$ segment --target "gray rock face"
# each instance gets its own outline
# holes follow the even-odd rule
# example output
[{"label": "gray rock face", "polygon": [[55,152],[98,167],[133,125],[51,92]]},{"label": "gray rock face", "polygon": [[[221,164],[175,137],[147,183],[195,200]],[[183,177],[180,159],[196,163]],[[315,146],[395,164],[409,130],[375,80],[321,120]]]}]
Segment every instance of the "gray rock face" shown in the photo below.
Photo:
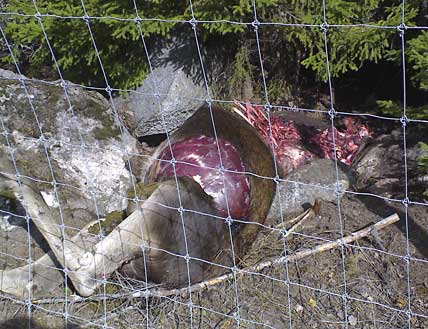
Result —
[{"label": "gray rock face", "polygon": [[[127,206],[127,193],[131,183],[131,176],[126,166],[127,154],[137,154],[137,141],[126,131],[121,132],[107,101],[98,93],[86,91],[76,87],[66,87],[74,110],[70,110],[63,88],[56,85],[27,80],[25,82],[33,108],[30,107],[30,103],[24,89],[19,81],[2,79],[0,83],[0,102],[1,132],[7,131],[7,140],[5,135],[0,136],[0,153],[10,159],[13,152],[19,172],[35,181],[48,205],[61,210],[65,217],[84,220],[92,220],[111,212],[124,210]],[[51,183],[54,177],[57,184],[58,198],[56,197]]]},{"label": "gray rock face", "polygon": [[[386,197],[404,199],[405,175],[403,141],[403,136],[401,130],[397,130],[388,135],[381,135],[367,150],[358,162],[353,166],[358,176],[356,188]],[[428,142],[424,134],[417,135],[416,142],[407,140],[407,182],[409,197],[416,201],[420,201],[424,198],[423,194],[428,188],[428,169],[422,165],[422,160],[428,157],[428,152],[418,141]]]},{"label": "gray rock face", "polygon": [[[132,92],[125,98],[120,97],[116,99],[117,108],[123,113],[129,127],[133,134],[138,137],[149,135],[160,134],[173,130],[178,127],[200,107],[205,102],[206,96],[206,91],[203,85],[195,83],[192,78],[188,77],[183,70],[168,64],[167,66],[155,68],[152,73],[144,81],[142,85],[134,92]],[[165,117],[163,122],[161,113]],[[155,96],[157,92],[159,99]]]},{"label": "gray rock face", "polygon": [[[288,182],[281,182],[278,189],[268,217],[274,220],[281,219],[281,207],[284,218],[292,214],[298,213],[303,211],[308,204],[313,204],[316,198],[327,201],[333,201],[337,200],[337,196],[335,192],[336,186],[336,174],[333,160],[327,159],[317,159],[301,167],[288,175],[284,178]],[[349,188],[353,179],[351,173],[341,166],[338,169],[340,190],[345,190]]]},{"label": "gray rock face", "polygon": [[0,69],[0,77],[6,79],[19,79],[21,77],[20,75],[8,70]]}]

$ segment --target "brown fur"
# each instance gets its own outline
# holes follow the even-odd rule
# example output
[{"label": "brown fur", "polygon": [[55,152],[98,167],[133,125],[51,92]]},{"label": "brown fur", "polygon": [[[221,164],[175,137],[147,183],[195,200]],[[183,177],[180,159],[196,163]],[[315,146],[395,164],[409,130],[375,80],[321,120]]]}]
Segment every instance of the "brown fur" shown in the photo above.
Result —
[{"label": "brown fur", "polygon": [[[191,257],[207,261],[190,260],[189,264],[191,284],[226,272],[224,266],[232,266],[233,262],[230,242],[229,227],[222,218],[212,217],[220,216],[209,198],[195,181],[188,178],[180,178],[178,184],[183,208],[211,214],[212,216],[203,216],[191,211],[185,211],[183,215],[187,240],[188,250]],[[218,138],[229,140],[239,151],[247,171],[260,176],[273,178],[275,173],[272,153],[259,134],[250,126],[236,115],[220,108],[212,107],[212,113]],[[145,280],[145,263],[149,279],[155,282],[166,283],[171,286],[181,286],[189,283],[185,258],[173,256],[165,252],[157,252],[154,258],[150,252],[149,259],[145,260],[141,257],[125,265],[122,270],[127,274]],[[264,223],[275,194],[275,182],[271,179],[258,178],[253,175],[248,175],[251,189],[250,196],[250,209],[248,221],[260,223]],[[211,113],[209,107],[202,107],[176,131],[169,136],[172,144],[195,135],[204,135],[210,137],[214,137]],[[168,217],[158,225],[163,237],[162,248],[176,254],[185,255],[184,235],[181,218],[176,210],[171,210]],[[231,227],[236,263],[244,256],[259,232],[260,226],[249,224],[235,224]],[[160,203],[179,208],[175,179],[161,183],[161,192],[156,199]],[[164,148],[168,146],[168,141],[164,141],[158,148],[154,155],[149,169],[144,175],[143,179],[146,184],[153,183],[156,179],[159,167],[157,159]],[[207,264],[207,262],[213,262],[224,267]]]}]

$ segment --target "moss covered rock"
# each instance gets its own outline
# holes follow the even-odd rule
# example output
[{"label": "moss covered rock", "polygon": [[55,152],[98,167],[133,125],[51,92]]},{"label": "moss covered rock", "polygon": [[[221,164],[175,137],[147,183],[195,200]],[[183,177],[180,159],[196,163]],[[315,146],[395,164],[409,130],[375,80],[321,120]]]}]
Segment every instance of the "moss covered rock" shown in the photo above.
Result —
[{"label": "moss covered rock", "polygon": [[[58,82],[46,82],[27,79],[20,81],[15,76],[2,74],[0,81],[0,112],[1,120],[0,151],[11,159],[12,152],[19,173],[33,179],[42,193],[48,205],[59,209],[71,223],[65,223],[73,227],[80,227],[83,223],[78,222],[106,216],[110,212],[126,210],[128,189],[131,185],[131,175],[127,166],[130,156],[138,153],[137,142],[126,130],[122,129],[108,101],[98,93],[68,84],[65,88]],[[56,194],[52,182],[56,182]]]}]

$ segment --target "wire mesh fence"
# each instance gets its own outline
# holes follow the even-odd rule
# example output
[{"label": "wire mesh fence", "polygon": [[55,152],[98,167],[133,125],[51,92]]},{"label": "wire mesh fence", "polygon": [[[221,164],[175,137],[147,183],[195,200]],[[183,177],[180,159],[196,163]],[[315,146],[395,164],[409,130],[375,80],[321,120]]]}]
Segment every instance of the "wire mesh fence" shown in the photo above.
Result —
[{"label": "wire mesh fence", "polygon": [[[404,0],[402,4],[401,23],[397,26],[362,24],[332,24],[328,22],[325,0],[322,4],[322,25],[267,21],[259,14],[256,1],[252,2],[253,20],[248,22],[228,20],[200,20],[195,13],[193,2],[189,1],[189,20],[142,16],[137,0],[131,1],[135,17],[92,16],[83,0],[80,5],[83,16],[63,16],[39,9],[36,1],[26,3],[34,12],[1,12],[0,33],[7,55],[11,57],[16,75],[1,79],[17,87],[34,126],[34,131],[17,139],[5,112],[0,116],[2,139],[2,190],[13,190],[23,208],[20,214],[0,208],[0,216],[17,221],[26,231],[26,241],[19,241],[19,254],[9,251],[8,232],[2,235],[2,266],[0,292],[5,326],[17,323],[23,327],[120,328],[188,327],[193,328],[308,328],[425,328],[428,323],[428,258],[423,250],[428,204],[410,197],[407,135],[420,124],[428,124],[428,119],[408,117],[406,94],[406,33],[428,30],[428,26],[407,26]],[[335,131],[338,119],[361,116],[370,121],[401,123],[401,143],[394,145],[402,149],[402,191],[393,197],[343,188],[336,134],[330,134],[332,149],[332,166],[325,169],[335,182],[332,188],[283,176],[274,151],[270,175],[264,175],[265,171],[249,171],[244,167],[231,169],[226,166],[228,149],[224,141],[218,107],[229,107],[235,104],[233,99],[216,99],[211,89],[200,36],[201,27],[217,24],[244,26],[254,32],[255,57],[259,66],[262,103],[249,105],[262,110],[267,122],[266,131],[270,148],[275,150],[272,117],[280,112],[316,113],[329,120],[329,130]],[[201,75],[204,88],[205,120],[192,124],[206,127],[219,160],[215,167],[201,166],[217,173],[217,179],[222,187],[232,175],[250,178],[250,183],[267,193],[273,186],[280,215],[273,221],[235,216],[232,203],[235,191],[223,187],[224,207],[221,212],[202,205],[205,199],[188,200],[195,190],[188,190],[188,184],[180,178],[180,165],[199,166],[177,157],[177,138],[169,128],[158,81],[152,79],[154,94],[114,87],[102,61],[107,49],[99,49],[92,25],[95,21],[111,21],[123,23],[137,30],[138,44],[145,56],[143,60],[153,74],[156,59],[145,39],[144,23],[175,24],[187,28],[195,55],[194,64]],[[93,151],[104,152],[99,144],[87,140],[87,131],[78,124],[81,108],[74,97],[76,88],[104,93],[120,139],[130,140],[114,95],[125,92],[148,98],[156,105],[165,135],[164,150],[171,158],[162,157],[165,153],[158,152],[155,162],[161,167],[164,162],[172,171],[168,187],[175,193],[166,204],[155,198],[139,196],[141,173],[133,160],[151,161],[153,155],[120,146],[114,149],[130,173],[126,192],[117,193],[123,204],[133,204],[136,210],[130,213],[118,230],[103,231],[107,206],[105,196],[117,192],[98,186],[99,175],[111,176],[106,166],[103,173],[93,165]],[[399,35],[401,47],[403,109],[400,117],[341,111],[335,105],[331,72],[329,31],[336,30],[348,31],[352,28],[390,30]],[[316,29],[323,37],[329,101],[328,111],[271,103],[261,42],[261,32],[268,28],[286,30],[290,28]],[[45,26],[53,20],[80,21],[95,53],[92,63],[101,72],[102,85],[78,85],[64,79],[62,64]],[[50,55],[59,80],[28,79],[24,75],[12,41],[5,34],[5,24],[23,16],[37,23],[41,29],[46,50]],[[299,223],[291,227],[282,185],[303,190],[328,190],[335,202],[323,203],[321,212],[301,229]],[[61,91],[63,104],[68,110],[74,136],[57,142],[45,131],[52,119],[43,114],[47,101],[38,97],[34,83]],[[65,209],[64,190],[76,190],[87,195],[96,217],[90,219],[99,229],[90,235],[89,249],[76,239],[85,224],[77,226]],[[176,252],[150,242],[150,234],[160,228],[137,226],[150,215],[150,211],[175,215],[174,225],[183,245]],[[54,144],[74,150],[80,157],[87,186],[69,185],[53,163],[52,156]],[[174,262],[159,269],[168,282],[168,268],[183,273],[179,285],[165,285],[150,281],[151,261],[158,254],[171,256]],[[215,258],[195,256],[195,227],[201,230],[202,240],[214,239],[218,222],[225,247]],[[27,144],[27,152],[39,152],[48,179],[25,173],[17,148]],[[142,258],[139,279],[131,278],[118,269],[129,262],[136,253]],[[242,253],[239,246],[243,227],[253,227],[257,237],[247,252]],[[391,219],[389,209],[400,214],[400,224],[386,228],[393,232],[380,239],[381,219]],[[216,275],[198,280],[197,266],[211,269]],[[55,280],[59,276],[62,284],[50,290],[36,284]],[[34,237],[38,234],[48,241],[45,247],[36,246]],[[51,191],[49,208],[46,195],[38,193],[42,185]],[[15,322],[9,319],[22,315],[34,320]],[[371,211],[386,204],[390,206],[384,211]],[[1,104],[13,102],[6,95]],[[200,221],[202,226],[193,226],[192,220]],[[266,198],[260,192],[252,198]],[[38,296],[40,290],[45,293],[43,299]],[[45,282],[38,277],[45,272]]]}]

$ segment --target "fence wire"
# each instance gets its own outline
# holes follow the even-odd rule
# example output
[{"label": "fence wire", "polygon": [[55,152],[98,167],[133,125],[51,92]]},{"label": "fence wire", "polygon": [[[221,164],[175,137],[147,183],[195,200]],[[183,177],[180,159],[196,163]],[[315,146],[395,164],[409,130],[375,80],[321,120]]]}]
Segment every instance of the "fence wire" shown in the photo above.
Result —
[{"label": "fence wire", "polygon": [[[187,265],[187,285],[180,296],[158,296],[151,291],[145,266],[145,282],[112,281],[104,271],[100,289],[95,297],[80,297],[73,294],[69,282],[70,270],[67,265],[67,257],[63,255],[64,268],[54,267],[64,273],[64,293],[62,297],[35,301],[30,293],[26,299],[21,300],[0,292],[0,297],[4,302],[23,307],[30,319],[36,312],[65,320],[63,326],[72,328],[77,323],[79,327],[108,328],[121,328],[110,321],[136,310],[141,319],[134,327],[155,328],[152,311],[162,302],[183,307],[188,311],[186,327],[203,328],[209,325],[201,323],[200,314],[205,312],[216,315],[225,321],[224,327],[285,328],[302,328],[295,310],[297,306],[292,296],[292,289],[302,289],[340,300],[342,316],[340,321],[323,324],[325,328],[348,328],[355,325],[350,305],[356,302],[406,317],[406,328],[424,328],[412,322],[416,317],[428,324],[428,309],[420,313],[412,309],[414,290],[411,280],[412,272],[412,262],[428,267],[428,260],[412,256],[409,229],[409,207],[414,205],[428,208],[428,204],[410,199],[408,188],[407,136],[409,123],[427,124],[428,120],[407,117],[406,64],[405,38],[408,31],[428,31],[428,26],[406,26],[405,0],[402,1],[401,22],[399,26],[391,26],[364,24],[328,24],[325,0],[321,3],[323,22],[319,25],[264,21],[259,15],[256,1],[252,2],[254,20],[250,22],[241,22],[229,20],[199,20],[194,11],[194,4],[189,0],[191,20],[175,20],[152,17],[141,17],[137,1],[132,1],[135,17],[92,16],[87,12],[85,1],[80,0],[84,16],[63,16],[39,11],[37,1],[33,0],[34,15],[15,12],[0,12],[0,21],[17,17],[35,18],[40,26],[55,68],[60,79],[54,82],[40,79],[28,79],[22,74],[19,60],[15,55],[13,47],[14,41],[7,38],[1,21],[0,28],[1,37],[13,61],[20,85],[25,95],[39,131],[38,142],[43,148],[51,178],[46,180],[21,174],[14,152],[15,146],[6,122],[0,115],[1,132],[10,151],[8,155],[12,162],[18,184],[22,189],[23,179],[52,187],[59,206],[60,223],[58,227],[64,236],[65,230],[73,230],[77,233],[80,229],[65,224],[61,200],[58,189],[69,188],[84,192],[83,188],[62,182],[56,178],[47,143],[60,142],[46,135],[32,96],[28,88],[28,83],[34,81],[51,86],[61,87],[72,116],[76,116],[75,107],[69,94],[72,87],[106,93],[121,134],[125,134],[126,129],[123,125],[113,97],[114,93],[126,93],[153,98],[157,105],[172,158],[169,162],[173,168],[179,203],[177,208],[159,203],[158,206],[174,209],[179,212],[186,252],[183,256],[163,249],[139,244],[144,259],[149,248],[184,259]],[[220,163],[222,181],[225,186],[225,173],[236,173],[272,181],[278,187],[276,197],[279,201],[280,215],[279,222],[285,227],[284,197],[279,188],[280,184],[295,184],[298,188],[324,189],[336,195],[337,219],[337,231],[341,240],[346,236],[342,197],[343,195],[373,198],[403,207],[403,221],[405,228],[405,254],[357,244],[339,243],[340,265],[336,270],[340,272],[341,282],[337,284],[337,291],[332,291],[317,284],[292,279],[287,256],[292,255],[291,241],[285,238],[288,231],[269,225],[232,217],[225,188],[227,216],[220,216],[184,207],[176,168],[177,164],[195,165],[175,159],[161,99],[166,95],[161,93],[156,79],[152,78],[154,94],[116,88],[110,83],[92,27],[92,22],[105,20],[134,23],[139,31],[140,45],[144,51],[150,74],[155,70],[151,59],[155,57],[145,40],[144,22],[156,22],[160,24],[180,24],[191,28],[194,47],[202,74],[206,98],[190,98],[205,101],[209,110]],[[265,103],[251,105],[263,107],[268,120],[270,144],[274,149],[271,117],[274,112],[293,112],[316,113],[329,118],[331,130],[335,130],[335,119],[341,117],[360,117],[401,123],[403,134],[403,200],[372,193],[343,190],[340,183],[339,161],[334,151],[334,173],[336,181],[335,188],[288,179],[280,177],[278,161],[274,153],[275,177],[267,177],[251,172],[232,171],[224,168],[213,112],[213,105],[227,106],[233,104],[234,100],[214,99],[209,82],[207,68],[202,55],[203,44],[198,33],[201,24],[220,24],[241,25],[253,30],[257,51],[256,56],[260,71],[260,83]],[[329,31],[336,29],[354,28],[396,30],[400,38],[401,46],[403,107],[401,117],[339,111],[335,109],[329,52]],[[259,31],[267,26],[283,29],[290,28],[317,28],[323,36],[329,96],[329,111],[276,104],[271,104]],[[46,19],[83,21],[96,54],[96,60],[104,80],[104,86],[83,86],[65,80],[54,49],[45,28]],[[406,295],[405,307],[379,301],[373,296],[360,296],[351,294],[349,286],[353,284],[347,272],[347,255],[360,251],[391,257],[403,266]],[[280,268],[280,275],[276,276],[239,267],[240,261],[235,253],[232,229],[232,223],[259,226],[263,231],[281,233],[281,256],[285,257]],[[191,256],[186,233],[186,217],[192,214],[198,214],[209,220],[223,221],[228,227],[231,248],[232,266],[227,266]],[[241,274],[280,285],[285,320],[280,327],[267,321],[257,321],[245,315],[246,304],[251,296],[242,294],[242,282],[237,278]],[[200,293],[193,290],[189,266],[191,261],[202,262],[217,267],[223,267],[231,276],[229,288],[233,301],[230,313],[205,306]],[[28,234],[28,259],[1,251],[1,255],[24,261],[30,265],[34,262],[31,217],[24,201],[25,216],[0,209],[0,216],[14,216],[24,220]],[[134,203],[138,207],[147,200],[138,199],[136,176],[130,158],[135,157],[150,158],[144,155],[131,153],[124,148],[123,155],[131,175],[131,187],[136,197],[119,196],[128,203]],[[80,317],[76,311],[76,303],[93,302],[100,302],[102,316],[95,319]],[[80,149],[83,158],[96,147],[86,142],[82,133],[78,130],[79,144],[60,141],[67,147]],[[316,243],[333,242],[334,239],[298,232],[290,232],[293,238],[306,240]],[[96,212],[98,224],[101,229],[102,217],[99,210],[101,191],[90,193]],[[110,300],[137,299],[137,304],[121,303],[112,311]],[[121,290],[117,293],[109,293],[108,285],[118,286]],[[62,303],[60,310],[48,307],[51,302]],[[31,268],[28,272],[28,282],[33,281]],[[333,149],[337,149],[334,132],[332,138]],[[25,140],[34,142],[34,137],[24,136]],[[106,237],[100,230],[99,241]],[[221,327],[219,322],[210,327]],[[144,239],[144,231],[139,233]],[[365,329],[364,322],[360,327]],[[64,251],[64,241],[61,246]]]}]

